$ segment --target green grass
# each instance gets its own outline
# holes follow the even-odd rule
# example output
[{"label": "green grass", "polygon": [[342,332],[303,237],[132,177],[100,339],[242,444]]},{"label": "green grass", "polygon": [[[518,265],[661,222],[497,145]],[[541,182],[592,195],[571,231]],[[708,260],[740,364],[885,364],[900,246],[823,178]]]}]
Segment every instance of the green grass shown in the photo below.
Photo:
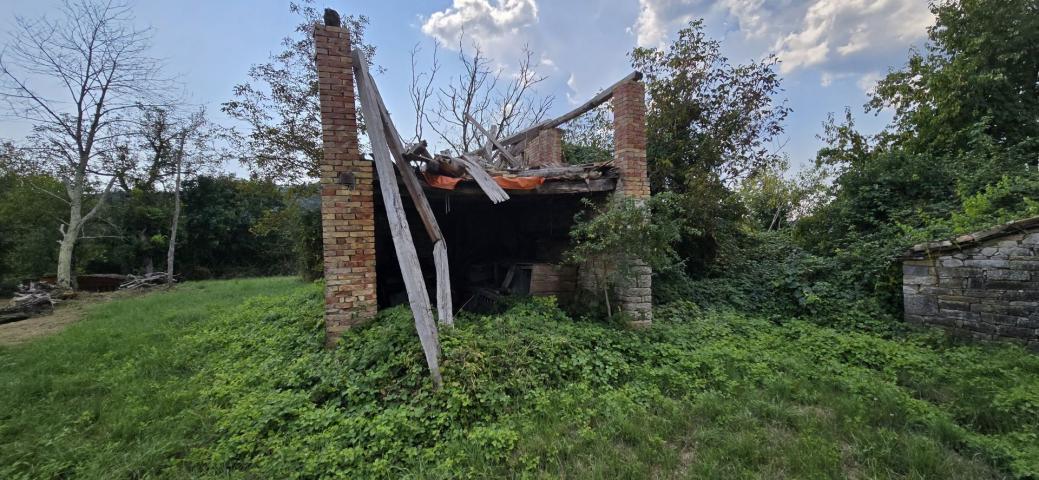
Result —
[{"label": "green grass", "polygon": [[702,313],[687,304],[659,308],[653,329],[633,332],[598,323],[572,320],[548,301],[519,302],[502,316],[461,316],[455,329],[443,332],[445,389],[433,392],[409,315],[401,308],[385,311],[369,326],[348,332],[336,352],[322,350],[320,288],[283,279],[185,284],[173,292],[109,303],[92,310],[89,318],[61,334],[20,348],[0,350],[0,445],[0,478],[324,478],[1029,478],[1039,471],[1039,357],[1018,347],[959,345],[928,333],[889,338],[825,328],[801,321],[778,324],[735,313]]},{"label": "green grass", "polygon": [[254,296],[286,293],[302,285],[296,280],[285,278],[192,282],[164,292],[97,305],[90,309],[83,320],[59,334],[21,346],[0,349],[0,477],[50,478],[67,477],[98,478],[141,478],[178,466],[177,460],[210,437],[211,411],[198,399],[202,381],[195,376],[204,363],[198,349],[183,339],[220,309],[235,306]]}]

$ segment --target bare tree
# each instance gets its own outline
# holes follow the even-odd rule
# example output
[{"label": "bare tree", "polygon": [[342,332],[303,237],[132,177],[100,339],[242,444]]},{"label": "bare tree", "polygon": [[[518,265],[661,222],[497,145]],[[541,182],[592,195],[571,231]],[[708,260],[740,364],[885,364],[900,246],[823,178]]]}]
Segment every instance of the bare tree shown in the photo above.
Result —
[{"label": "bare tree", "polygon": [[[57,274],[60,288],[71,288],[73,251],[86,225],[97,216],[116,180],[116,174],[124,158],[119,158],[117,138],[127,130],[118,127],[126,118],[125,111],[138,107],[143,99],[153,99],[160,83],[160,62],[148,55],[150,36],[148,30],[135,28],[129,6],[108,2],[68,1],[63,4],[60,18],[32,20],[16,18],[17,28],[0,57],[0,96],[14,116],[34,123],[34,156],[41,165],[63,181],[66,192],[54,193],[69,204],[69,218],[62,226]],[[100,190],[91,208],[84,213],[85,193]]]},{"label": "bare tree", "polygon": [[[172,217],[170,234],[168,243],[166,280],[167,286],[172,286],[174,279],[175,251],[181,208],[181,193],[182,177],[186,174],[196,173],[200,169],[209,164],[211,159],[204,153],[208,150],[205,147],[209,137],[204,130],[206,123],[204,111],[200,110],[189,119],[178,132],[176,150],[174,154],[174,209]],[[189,149],[192,142],[196,147],[193,152]]]},{"label": "bare tree", "polygon": [[[461,72],[435,91],[436,102],[430,114],[423,112],[416,113],[417,118],[423,118],[444,143],[459,154],[471,151],[483,145],[483,136],[471,123],[470,117],[502,138],[522,128],[543,120],[555,99],[551,96],[537,96],[533,88],[547,78],[537,72],[538,65],[531,50],[525,47],[515,73],[509,74],[503,67],[495,67],[495,62],[486,55],[477,43],[473,43],[471,51],[467,53],[460,35],[457,58],[461,66]],[[414,59],[411,90],[430,98],[429,88],[421,85],[422,76],[414,74]],[[433,80],[431,75],[425,82],[432,84]],[[413,99],[413,104],[419,109],[418,103]]]},{"label": "bare tree", "polygon": [[414,141],[422,140],[423,126],[426,122],[426,104],[435,92],[434,82],[439,71],[440,65],[438,60],[439,42],[434,42],[429,70],[425,72],[419,72],[417,58],[421,50],[421,45],[417,42],[410,52],[411,66],[411,80],[409,86],[409,96],[415,111]]}]

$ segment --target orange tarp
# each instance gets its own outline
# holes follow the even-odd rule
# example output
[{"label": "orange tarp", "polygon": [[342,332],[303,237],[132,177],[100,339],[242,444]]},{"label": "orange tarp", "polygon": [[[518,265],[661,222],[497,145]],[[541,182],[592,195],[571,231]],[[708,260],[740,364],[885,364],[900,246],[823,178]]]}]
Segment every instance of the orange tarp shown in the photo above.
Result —
[{"label": "orange tarp", "polygon": [[[532,190],[543,184],[545,180],[543,177],[509,177],[499,176],[497,177],[492,177],[497,184],[506,190]],[[462,178],[451,177],[423,172],[426,181],[431,187],[449,190],[454,190],[459,182],[463,180]]]},{"label": "orange tarp", "polygon": [[462,181],[462,178],[451,177],[423,172],[426,181],[431,187],[449,190],[454,190],[458,182]]},{"label": "orange tarp", "polygon": [[508,177],[501,176],[493,178],[497,184],[506,190],[532,190],[543,184],[545,180],[543,177]]}]

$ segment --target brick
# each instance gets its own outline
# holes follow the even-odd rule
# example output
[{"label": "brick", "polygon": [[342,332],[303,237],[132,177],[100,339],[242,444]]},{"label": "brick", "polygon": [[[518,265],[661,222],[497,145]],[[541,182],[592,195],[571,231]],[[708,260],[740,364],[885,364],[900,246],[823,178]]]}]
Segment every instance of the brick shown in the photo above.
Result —
[{"label": "brick", "polygon": [[[342,332],[373,317],[376,310],[375,291],[374,239],[373,163],[362,158],[357,149],[358,144],[350,42],[347,29],[316,24],[314,30],[316,63],[317,67],[324,156],[319,166],[322,202],[322,228],[326,286],[325,318],[326,344],[333,345]],[[356,183],[355,188],[349,189],[336,183],[341,172],[353,173]]]}]

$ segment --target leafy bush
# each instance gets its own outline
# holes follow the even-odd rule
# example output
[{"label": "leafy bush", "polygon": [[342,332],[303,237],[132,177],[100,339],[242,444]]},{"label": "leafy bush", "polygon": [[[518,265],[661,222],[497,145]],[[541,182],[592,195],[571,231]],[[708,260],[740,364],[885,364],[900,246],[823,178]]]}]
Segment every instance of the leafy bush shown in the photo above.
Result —
[{"label": "leafy bush", "polygon": [[868,295],[847,286],[859,280],[849,276],[838,259],[818,256],[805,251],[793,240],[791,230],[746,233],[726,244],[716,263],[706,273],[704,277],[695,279],[680,271],[669,271],[658,275],[654,284],[655,303],[662,304],[690,301],[705,309],[728,309],[762,315],[777,321],[786,321],[793,318],[805,318],[817,323],[849,329],[860,329],[887,334],[904,327],[887,313]]},{"label": "leafy bush", "polygon": [[[184,284],[172,293],[122,301],[105,310],[115,316],[81,323],[70,337],[54,337],[59,344],[24,350],[0,350],[0,378],[13,394],[0,400],[0,477],[12,478],[125,476],[215,478],[644,478],[654,476],[716,478],[776,477],[815,478],[992,478],[1039,475],[1039,358],[1016,346],[963,346],[931,334],[914,333],[884,338],[792,320],[781,323],[717,309],[705,312],[688,300],[659,307],[652,329],[630,330],[570,319],[549,298],[518,302],[501,316],[460,315],[455,328],[442,331],[444,388],[433,391],[407,310],[389,309],[366,326],[347,332],[335,352],[322,348],[322,298],[317,285],[293,288],[288,294],[255,298],[231,309],[203,315],[207,302],[236,302],[256,289],[289,288],[285,281],[263,285],[252,282]],[[187,318],[172,310],[162,321],[144,317],[131,329],[116,329],[139,311],[186,302]],[[32,355],[61,345],[61,367]]]},{"label": "leafy bush", "polygon": [[[707,458],[735,456],[743,438],[770,438],[772,428],[788,429],[791,447],[772,447],[774,457],[732,457],[740,472],[767,472],[776,461],[809,477],[825,470],[842,477],[842,461],[878,476],[895,474],[971,478],[995,475],[989,466],[964,460],[973,452],[1018,475],[1039,473],[1039,451],[1036,447],[1039,359],[1015,347],[954,346],[927,334],[888,340],[862,333],[839,332],[800,321],[776,324],[721,311],[705,314],[691,302],[678,302],[659,309],[655,328],[637,332],[568,319],[549,298],[520,302],[500,316],[461,316],[457,327],[443,332],[445,387],[438,393],[431,388],[408,312],[403,307],[385,311],[368,326],[348,332],[336,352],[321,350],[320,297],[315,289],[302,295],[257,300],[209,325],[194,336],[212,354],[201,376],[212,383],[203,396],[216,407],[218,433],[212,443],[195,451],[190,460],[207,471],[238,471],[256,477],[311,478],[319,476],[485,478],[517,472],[553,476],[642,476],[662,466],[680,467],[682,457],[656,459],[664,445],[698,430],[724,435],[714,447],[699,446]],[[816,442],[845,444],[851,453],[820,451],[801,466],[790,448],[806,448]],[[731,402],[746,402],[760,419],[735,421]],[[591,460],[584,456],[597,451],[618,452],[617,459]],[[706,414],[705,426],[693,427],[688,411]],[[685,467],[718,473],[710,463],[696,462]]]}]

